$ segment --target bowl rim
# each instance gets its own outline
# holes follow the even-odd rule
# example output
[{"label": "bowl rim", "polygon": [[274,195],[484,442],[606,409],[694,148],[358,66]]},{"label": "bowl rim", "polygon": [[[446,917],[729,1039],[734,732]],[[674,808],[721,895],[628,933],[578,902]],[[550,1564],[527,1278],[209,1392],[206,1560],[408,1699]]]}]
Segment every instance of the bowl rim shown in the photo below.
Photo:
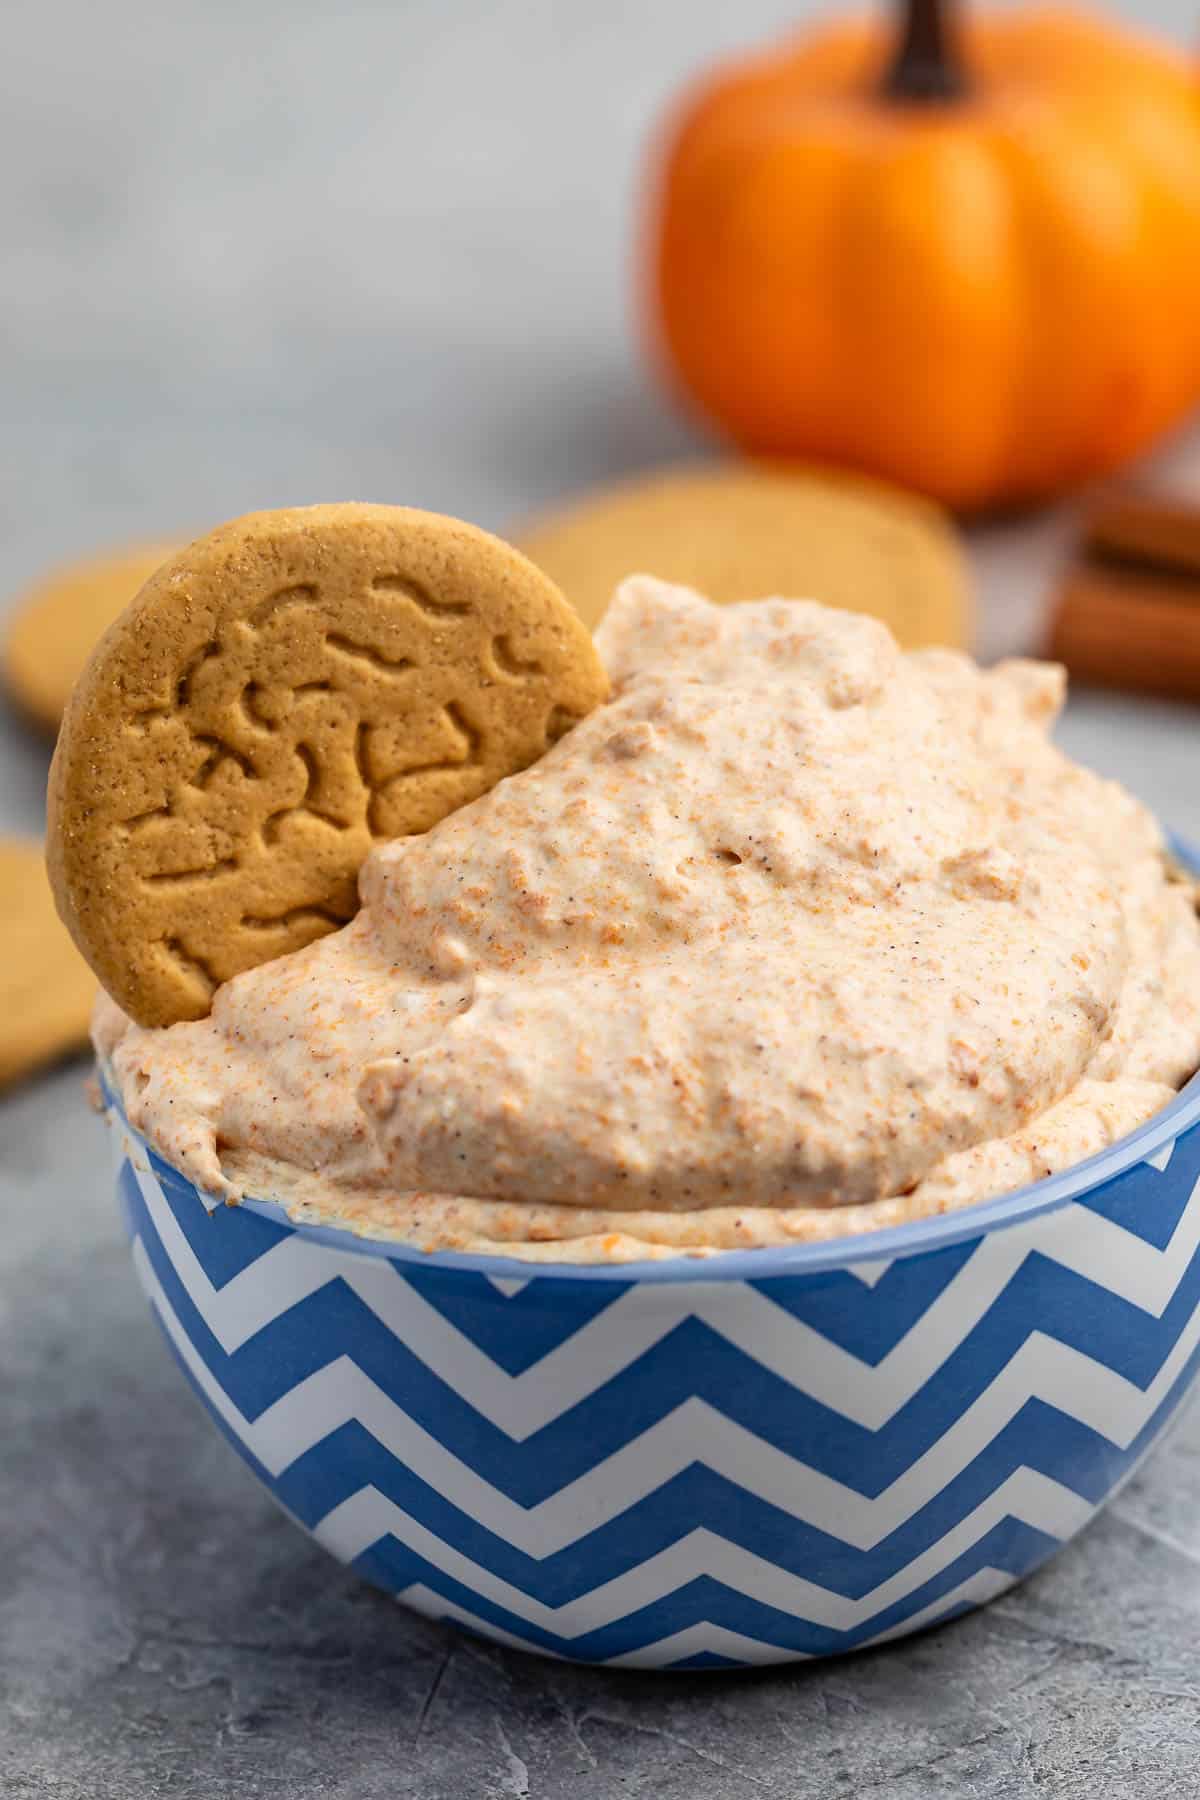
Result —
[{"label": "bowl rim", "polygon": [[[758,1280],[797,1275],[815,1275],[933,1252],[1058,1211],[1155,1156],[1200,1121],[1200,1069],[1170,1103],[1112,1145],[1067,1169],[993,1198],[884,1229],[806,1243],[726,1250],[702,1257],[681,1253],[657,1259],[604,1263],[534,1260],[494,1253],[424,1250],[400,1240],[364,1235],[344,1226],[314,1224],[292,1218],[281,1201],[244,1197],[238,1206],[283,1226],[313,1244],[421,1267],[486,1275],[498,1281],[525,1284],[534,1280],[673,1283]],[[1200,875],[1200,847],[1168,832],[1168,847],[1180,863]]]}]

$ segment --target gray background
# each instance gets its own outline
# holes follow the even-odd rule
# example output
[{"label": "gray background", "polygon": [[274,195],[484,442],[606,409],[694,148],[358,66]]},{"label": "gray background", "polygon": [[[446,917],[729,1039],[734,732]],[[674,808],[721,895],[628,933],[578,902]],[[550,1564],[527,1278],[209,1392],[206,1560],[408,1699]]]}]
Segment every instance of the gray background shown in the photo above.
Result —
[{"label": "gray background", "polygon": [[[128,536],[196,529],[253,506],[361,496],[432,505],[496,526],[569,487],[699,447],[647,378],[639,353],[630,248],[637,176],[650,124],[685,67],[792,23],[804,6],[711,0],[330,4],[211,0],[204,7],[33,0],[6,13],[0,71],[0,607],[50,559]],[[754,1678],[652,1680],[581,1672],[493,1651],[406,1616],[306,1547],[205,1423],[158,1343],[118,1238],[99,1128],[83,1109],[77,1065],[0,1099],[0,1792],[68,1800],[246,1796],[689,1796],[1197,1794],[1200,1785],[1200,1423],[1186,1425],[1100,1523],[1038,1579],[968,1622],[877,1654]],[[1061,734],[1072,751],[1122,778],[1179,827],[1200,837],[1200,715],[1194,709],[1078,694]],[[1029,646],[1074,517],[1069,507],[972,534],[987,653]],[[46,749],[0,712],[0,829],[40,830]],[[1163,477],[1200,491],[1200,432],[1160,458]],[[1140,15],[1200,38],[1200,16],[1161,0]]]}]

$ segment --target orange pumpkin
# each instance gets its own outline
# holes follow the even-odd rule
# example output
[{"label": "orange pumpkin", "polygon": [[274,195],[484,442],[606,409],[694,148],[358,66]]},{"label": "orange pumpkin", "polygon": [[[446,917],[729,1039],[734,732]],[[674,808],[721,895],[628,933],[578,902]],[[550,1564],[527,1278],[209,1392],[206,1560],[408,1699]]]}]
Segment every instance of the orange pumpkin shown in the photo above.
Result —
[{"label": "orange pumpkin", "polygon": [[1088,14],[1038,7],[971,20],[958,43],[943,0],[911,0],[895,43],[879,20],[840,19],[715,74],[685,101],[661,157],[650,225],[657,321],[668,362],[697,407],[748,451],[842,461],[908,484],[962,509],[1028,501],[1114,468],[1151,443],[1200,399],[1200,86],[1184,57]]}]

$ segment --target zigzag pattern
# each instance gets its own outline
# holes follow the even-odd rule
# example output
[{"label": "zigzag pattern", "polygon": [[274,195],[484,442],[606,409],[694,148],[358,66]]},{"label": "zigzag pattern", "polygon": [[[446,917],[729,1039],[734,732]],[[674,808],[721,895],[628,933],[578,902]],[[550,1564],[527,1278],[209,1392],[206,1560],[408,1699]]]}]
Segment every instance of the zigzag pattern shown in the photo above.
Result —
[{"label": "zigzag pattern", "polygon": [[205,1213],[194,1189],[144,1146],[114,1113],[121,1197],[140,1277],[181,1367],[224,1432],[285,1507],[333,1553],[418,1609],[513,1645],[567,1658],[661,1667],[716,1667],[828,1653],[916,1629],[981,1603],[1028,1571],[1079,1530],[1166,1425],[1200,1363],[1200,1126],[1083,1201],[943,1249],[821,1273],[751,1279],[578,1281],[554,1272],[495,1279],[433,1260],[339,1249],[244,1208]]}]

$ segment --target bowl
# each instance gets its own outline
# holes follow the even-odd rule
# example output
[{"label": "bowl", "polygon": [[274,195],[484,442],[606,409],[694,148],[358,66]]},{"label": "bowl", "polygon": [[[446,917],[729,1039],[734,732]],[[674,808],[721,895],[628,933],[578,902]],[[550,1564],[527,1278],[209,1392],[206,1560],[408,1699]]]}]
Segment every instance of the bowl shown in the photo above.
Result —
[{"label": "bowl", "polygon": [[213,1420],[279,1503],[337,1558],[414,1609],[510,1646],[582,1662],[684,1670],[773,1663],[854,1649],[955,1617],[1012,1586],[1078,1532],[1133,1472],[1177,1411],[1200,1363],[1200,1075],[1165,1109],[1113,1147],[1054,1178],[950,1214],[851,1240],[601,1268],[421,1251],[332,1228],[293,1224],[279,1205],[254,1199],[210,1212],[196,1189],[137,1136],[108,1089],[121,1205],[139,1276],[169,1345]]}]

